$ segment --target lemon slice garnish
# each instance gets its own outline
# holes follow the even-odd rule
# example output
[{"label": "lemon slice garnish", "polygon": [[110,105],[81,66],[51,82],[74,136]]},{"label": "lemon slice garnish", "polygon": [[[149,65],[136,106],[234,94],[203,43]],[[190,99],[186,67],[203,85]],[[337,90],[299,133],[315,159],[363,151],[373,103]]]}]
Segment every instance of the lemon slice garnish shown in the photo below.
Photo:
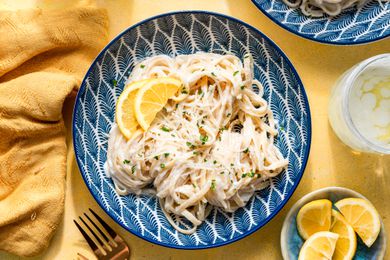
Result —
[{"label": "lemon slice garnish", "polygon": [[306,240],[302,247],[300,251],[298,260],[331,260],[335,250],[336,245],[339,235],[328,231],[323,231],[314,234]]},{"label": "lemon slice garnish", "polygon": [[167,77],[163,78],[157,78],[148,80],[138,91],[135,98],[134,109],[136,118],[140,126],[146,131],[149,127],[152,122],[155,118],[157,113],[165,106],[169,98],[173,97],[177,91],[181,88],[182,82],[174,78]]},{"label": "lemon slice garnish", "polygon": [[302,238],[306,240],[312,235],[317,232],[324,231],[329,231],[331,224],[331,212],[332,204],[330,200],[324,199],[312,201],[303,206],[299,211],[297,217],[297,225],[298,231]]},{"label": "lemon slice garnish", "polygon": [[376,210],[367,200],[359,198],[349,198],[338,201],[335,205],[339,210],[344,217],[347,222],[352,226],[354,230],[366,245],[369,247],[374,243],[380,233],[381,225],[379,214]]},{"label": "lemon slice garnish", "polygon": [[116,107],[116,121],[121,132],[127,139],[130,139],[133,133],[138,129],[140,129],[140,125],[139,125],[135,115],[134,108],[134,104],[136,95],[138,91],[148,80],[139,81],[133,82],[127,86],[121,94],[118,100]]}]

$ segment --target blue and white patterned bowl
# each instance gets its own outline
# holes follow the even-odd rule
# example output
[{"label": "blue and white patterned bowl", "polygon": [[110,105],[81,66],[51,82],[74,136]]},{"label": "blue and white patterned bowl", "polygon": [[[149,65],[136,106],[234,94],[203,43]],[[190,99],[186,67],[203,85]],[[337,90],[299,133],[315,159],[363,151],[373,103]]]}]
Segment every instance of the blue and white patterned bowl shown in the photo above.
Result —
[{"label": "blue and white patterned bowl", "polygon": [[352,7],[346,10],[339,15],[333,18],[326,16],[319,18],[311,18],[304,15],[299,8],[293,8],[289,7],[280,0],[252,0],[253,3],[268,17],[282,27],[298,35],[308,39],[324,43],[343,45],[362,44],[382,39],[390,35],[390,2],[382,2],[383,9],[378,1],[374,0],[368,3],[361,8]]},{"label": "blue and white patterned bowl", "polygon": [[[321,199],[328,199],[333,202],[346,198],[360,198],[368,200],[362,195],[350,189],[339,187],[327,187],[311,192],[303,197],[293,205],[286,217],[284,222],[281,234],[281,247],[283,258],[285,260],[297,260],[299,253],[304,241],[299,235],[296,224],[296,217],[300,208],[311,201]],[[381,219],[382,224],[380,233],[374,244],[369,249],[358,237],[358,242],[354,260],[380,260],[384,258],[386,247],[386,239],[387,241],[386,232],[383,223]]]},{"label": "blue and white patterned bowl", "polygon": [[[311,124],[309,107],[304,88],[294,68],[283,52],[269,39],[254,28],[238,20],[223,15],[198,11],[190,11],[166,14],[151,18],[127,29],[113,40],[98,56],[87,73],[77,96],[73,117],[73,140],[77,162],[85,183],[100,206],[120,225],[132,233],[148,241],[164,246],[183,249],[197,249],[221,246],[238,240],[254,232],[271,220],[287,202],[296,188],[302,176],[308,157],[311,139]],[[185,235],[179,233],[169,224],[160,208],[156,198],[144,195],[140,196],[132,195],[120,196],[116,193],[112,181],[107,177],[103,165],[106,160],[108,134],[114,121],[115,107],[116,101],[123,89],[126,81],[135,64],[148,57],[159,54],[165,54],[173,56],[180,54],[190,54],[198,51],[211,52],[223,54],[230,53],[242,58],[246,53],[251,53],[254,58],[255,77],[265,86],[265,97],[269,102],[280,127],[280,135],[276,142],[281,151],[289,160],[288,169],[272,180],[270,187],[257,193],[246,206],[232,214],[215,209],[193,235]]]}]

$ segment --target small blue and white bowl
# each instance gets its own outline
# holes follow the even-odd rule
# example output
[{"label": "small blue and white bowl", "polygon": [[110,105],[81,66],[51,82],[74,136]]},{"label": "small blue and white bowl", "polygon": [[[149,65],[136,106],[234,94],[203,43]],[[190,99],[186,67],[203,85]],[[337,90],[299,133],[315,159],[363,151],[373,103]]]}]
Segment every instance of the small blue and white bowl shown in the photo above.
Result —
[{"label": "small blue and white bowl", "polygon": [[[299,183],[306,165],[311,141],[311,126],[310,111],[304,88],[296,71],[284,53],[266,36],[251,26],[236,19],[219,14],[200,11],[188,11],[161,15],[148,19],[127,29],[107,45],[92,64],[84,79],[77,96],[73,116],[73,139],[77,163],[84,180],[94,198],[107,214],[128,231],[150,242],[164,246],[182,249],[198,249],[216,247],[234,242],[254,232],[266,224],[279,212],[289,199]],[[191,54],[199,51],[223,54],[233,54],[241,58],[250,53],[254,59],[254,77],[264,85],[264,97],[268,101],[280,128],[276,144],[282,153],[289,161],[288,168],[278,176],[272,179],[269,187],[256,193],[246,206],[233,213],[227,213],[215,208],[194,234],[184,235],[173,228],[165,217],[155,197],[144,195],[135,195],[121,196],[116,192],[112,180],[106,176],[104,166],[107,156],[107,144],[108,134],[114,122],[115,112],[115,105],[135,64],[151,56],[162,54],[173,56],[181,54]]]},{"label": "small blue and white bowl", "polygon": [[[297,229],[296,220],[297,215],[301,207],[314,200],[323,199],[328,199],[334,203],[345,198],[361,198],[367,200],[364,196],[352,190],[341,187],[327,187],[311,192],[303,197],[293,205],[286,217],[283,224],[281,235],[281,249],[284,260],[294,260],[298,259],[299,253],[304,241],[300,236]],[[382,224],[380,233],[374,244],[369,248],[358,238],[358,242],[355,257],[354,255],[354,260],[380,260],[384,258],[386,247],[386,232],[383,223],[381,219]]]},{"label": "small blue and white bowl", "polygon": [[266,16],[285,29],[302,37],[323,43],[342,45],[362,44],[386,38],[390,35],[390,1],[380,3],[376,0],[372,0],[360,8],[352,7],[344,11],[337,16],[333,17],[326,16],[318,18],[312,18],[304,15],[299,8],[292,8],[288,6],[281,0],[251,0]]}]

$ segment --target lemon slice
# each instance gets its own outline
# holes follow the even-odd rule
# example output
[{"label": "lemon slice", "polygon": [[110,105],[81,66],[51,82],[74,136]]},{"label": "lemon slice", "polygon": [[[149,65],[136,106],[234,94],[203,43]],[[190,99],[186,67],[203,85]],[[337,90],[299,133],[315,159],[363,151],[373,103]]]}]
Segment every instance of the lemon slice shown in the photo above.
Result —
[{"label": "lemon slice", "polygon": [[339,210],[342,214],[347,222],[352,226],[354,230],[359,236],[365,244],[369,247],[374,243],[378,236],[381,228],[380,218],[378,213],[376,210],[367,200],[359,198],[349,198],[338,201],[335,205]]},{"label": "lemon slice", "polygon": [[324,199],[312,201],[303,206],[299,211],[297,217],[297,225],[298,231],[302,238],[306,240],[315,233],[322,231],[329,231],[331,224],[331,212],[332,204],[330,200]]},{"label": "lemon slice", "polygon": [[354,256],[356,251],[357,243],[355,231],[353,230],[352,226],[348,224],[342,215],[337,211],[333,209],[332,212],[332,225],[330,231],[339,235],[339,239],[337,240],[336,247],[332,260],[351,260]]},{"label": "lemon slice", "polygon": [[140,128],[140,126],[137,121],[134,110],[134,104],[137,91],[149,80],[143,80],[141,81],[137,81],[127,85],[123,92],[121,94],[118,100],[116,107],[116,121],[121,132],[127,139],[130,139],[132,135],[136,130]]},{"label": "lemon slice", "polygon": [[306,240],[301,249],[299,255],[298,260],[331,260],[335,250],[336,245],[339,235],[328,231],[323,231],[314,234]]},{"label": "lemon slice", "polygon": [[146,131],[154,119],[156,115],[166,104],[169,98],[170,98],[180,89],[182,85],[182,81],[172,78],[167,77],[165,78],[158,78],[152,79],[145,83],[138,91],[136,95],[135,100],[134,106],[136,118],[141,127]]}]

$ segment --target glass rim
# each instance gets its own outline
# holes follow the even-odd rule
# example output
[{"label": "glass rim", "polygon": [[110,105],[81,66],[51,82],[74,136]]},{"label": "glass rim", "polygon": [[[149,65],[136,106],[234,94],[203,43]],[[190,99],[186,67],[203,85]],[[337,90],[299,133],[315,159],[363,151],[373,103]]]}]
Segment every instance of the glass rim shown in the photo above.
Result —
[{"label": "glass rim", "polygon": [[386,53],[377,55],[362,61],[353,68],[351,72],[347,77],[345,81],[347,85],[344,89],[344,93],[342,103],[343,112],[346,124],[353,134],[358,137],[361,141],[371,149],[376,152],[383,154],[390,154],[390,148],[386,148],[377,144],[376,144],[364,136],[358,129],[352,119],[351,114],[349,107],[349,98],[351,94],[351,91],[359,75],[367,69],[370,65],[374,64],[380,60],[386,59],[390,59],[390,53]]}]

